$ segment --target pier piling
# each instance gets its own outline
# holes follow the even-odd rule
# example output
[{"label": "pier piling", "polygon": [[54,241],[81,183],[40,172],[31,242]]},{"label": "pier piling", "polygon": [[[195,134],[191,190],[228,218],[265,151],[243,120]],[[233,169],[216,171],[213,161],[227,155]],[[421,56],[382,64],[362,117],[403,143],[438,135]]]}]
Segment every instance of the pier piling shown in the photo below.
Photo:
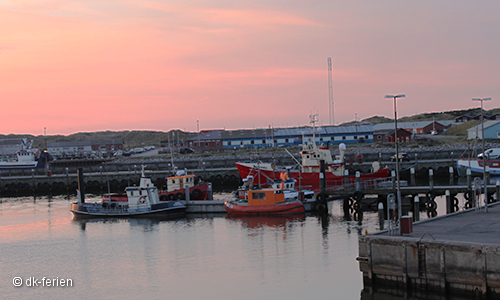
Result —
[{"label": "pier piling", "polygon": [[379,202],[378,206],[378,210],[379,224],[380,230],[384,230],[384,206],[382,202]]},{"label": "pier piling", "polygon": [[413,216],[414,222],[420,221],[420,205],[419,196],[415,196],[414,199],[414,207]]},{"label": "pier piling", "polygon": [[452,212],[452,206],[451,199],[451,195],[449,190],[447,190],[445,191],[446,199],[446,213],[449,214]]}]

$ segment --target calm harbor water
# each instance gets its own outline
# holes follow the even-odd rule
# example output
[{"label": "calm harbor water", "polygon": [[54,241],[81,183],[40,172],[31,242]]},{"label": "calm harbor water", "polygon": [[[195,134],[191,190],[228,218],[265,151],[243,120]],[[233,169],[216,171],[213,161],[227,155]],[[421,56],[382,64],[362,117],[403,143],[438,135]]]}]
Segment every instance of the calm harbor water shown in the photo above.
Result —
[{"label": "calm harbor water", "polygon": [[[327,218],[311,215],[287,217],[230,217],[225,214],[188,216],[182,219],[166,221],[143,219],[118,219],[74,220],[69,210],[71,199],[61,196],[50,198],[3,198],[0,204],[0,294],[2,299],[217,299],[382,299],[392,293],[391,299],[407,299],[404,294],[397,296],[394,292],[371,294],[363,292],[362,277],[356,259],[358,252],[358,236],[366,230],[370,233],[379,230],[377,213],[365,212],[361,221],[354,221],[343,213],[341,200],[333,202]],[[62,288],[60,280],[71,280],[72,286]],[[13,279],[20,276],[22,287],[14,287]],[[87,195],[87,201],[99,201],[99,197]],[[438,202],[438,213],[442,215],[444,206]],[[41,286],[50,279],[53,286]],[[33,286],[33,281],[38,281],[38,286]]]}]

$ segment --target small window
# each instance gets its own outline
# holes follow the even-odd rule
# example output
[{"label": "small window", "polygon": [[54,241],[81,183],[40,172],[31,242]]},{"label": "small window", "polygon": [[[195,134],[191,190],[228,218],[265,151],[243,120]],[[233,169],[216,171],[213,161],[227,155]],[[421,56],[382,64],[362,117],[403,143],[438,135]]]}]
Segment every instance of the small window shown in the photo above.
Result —
[{"label": "small window", "polygon": [[346,137],[344,136],[343,135],[342,140],[346,140]]},{"label": "small window", "polygon": [[370,137],[367,135],[365,135],[365,139],[368,139]]},{"label": "small window", "polygon": [[266,144],[266,141],[264,140],[262,140],[262,144]]},{"label": "small window", "polygon": [[274,141],[275,145],[277,142],[277,140],[275,138]]},{"label": "small window", "polygon": [[323,140],[323,138],[320,138],[321,143]]},{"label": "small window", "polygon": [[335,137],[331,137],[330,140],[333,141],[335,140]]},{"label": "small window", "polygon": [[229,141],[227,143],[229,147],[231,145],[231,141]]},{"label": "small window", "polygon": [[354,136],[354,138],[356,141],[358,137],[356,136]]},{"label": "small window", "polygon": [[208,147],[209,145],[208,141],[207,143],[206,141],[204,144],[205,147]]},{"label": "small window", "polygon": [[285,143],[288,143],[289,141],[289,139],[285,139]]},{"label": "small window", "polygon": [[[216,141],[216,146],[220,146],[220,141]],[[228,144],[230,145],[230,141]]]},{"label": "small window", "polygon": [[175,184],[175,180],[172,180],[172,183]]},{"label": "small window", "polygon": [[251,140],[251,144],[254,144],[254,140]]},{"label": "small window", "polygon": [[253,199],[262,200],[266,199],[265,194],[266,193],[253,193]]}]

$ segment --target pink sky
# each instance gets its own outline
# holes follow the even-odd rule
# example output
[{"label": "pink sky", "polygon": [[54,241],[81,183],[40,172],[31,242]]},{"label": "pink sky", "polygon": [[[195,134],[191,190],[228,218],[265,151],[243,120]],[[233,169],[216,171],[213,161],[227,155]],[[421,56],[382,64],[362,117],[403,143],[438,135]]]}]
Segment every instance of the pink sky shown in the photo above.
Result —
[{"label": "pink sky", "polygon": [[40,135],[47,126],[47,134],[68,134],[85,131],[120,130],[168,130],[176,128],[195,132],[198,119],[201,129],[230,129],[306,125],[311,112],[318,112],[321,124],[329,124],[327,58],[332,57],[336,124],[352,120],[356,112],[361,119],[376,115],[393,116],[392,100],[383,99],[386,94],[406,93],[407,98],[398,101],[398,116],[427,112],[465,109],[478,106],[472,97],[492,97],[493,101],[485,102],[485,109],[495,108],[500,98],[500,41],[498,37],[500,2],[496,1],[261,1],[175,1],[138,1],[0,0],[0,98],[1,104],[0,133],[26,133]]}]

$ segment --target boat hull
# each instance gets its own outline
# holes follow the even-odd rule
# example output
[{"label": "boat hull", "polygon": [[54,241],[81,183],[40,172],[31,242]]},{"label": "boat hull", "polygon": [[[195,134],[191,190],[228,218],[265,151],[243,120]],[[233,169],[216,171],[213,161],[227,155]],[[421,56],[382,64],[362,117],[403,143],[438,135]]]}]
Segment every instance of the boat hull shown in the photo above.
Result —
[{"label": "boat hull", "polygon": [[274,205],[249,205],[239,204],[235,202],[229,201],[224,203],[224,207],[229,214],[242,215],[279,215],[300,214],[305,212],[303,204],[299,201],[279,203]]},{"label": "boat hull", "polygon": [[141,211],[129,211],[126,205],[120,206],[120,205],[112,207],[110,206],[103,207],[102,203],[72,203],[70,212],[72,212],[75,218],[91,218],[100,217],[98,218],[106,217],[117,218],[124,217],[131,218],[129,217],[142,218],[154,218],[171,219],[184,217],[186,213],[186,206],[176,200],[174,203],[163,203],[152,205],[150,209],[146,209]]},{"label": "boat hull", "polygon": [[13,169],[32,168],[36,168],[37,166],[38,161],[36,161],[32,163],[26,163],[8,162],[0,162],[0,169]]},{"label": "boat hull", "polygon": [[[263,183],[274,180],[279,179],[280,175],[283,171],[277,170],[271,170],[264,168],[259,168],[255,165],[244,163],[236,163],[236,165],[240,174],[241,178],[246,178],[250,175],[254,177],[253,182],[255,184]],[[300,172],[296,170],[289,170],[289,176],[297,181],[300,189],[308,189],[313,190],[316,194],[320,189],[320,172]],[[345,185],[346,181],[345,177],[335,175],[330,172],[325,172],[326,180],[326,186],[329,188],[341,187]],[[389,168],[383,168],[374,173],[364,174],[360,174],[360,182],[388,178],[389,174]],[[354,184],[356,180],[356,176],[348,176],[348,184]]]},{"label": "boat hull", "polygon": [[[482,160],[474,159],[458,159],[457,162],[457,171],[460,176],[467,176],[467,170],[470,168],[472,176],[481,175],[484,173],[484,165]],[[486,164],[489,168],[489,174],[493,176],[500,176],[500,160],[486,160]]]}]

